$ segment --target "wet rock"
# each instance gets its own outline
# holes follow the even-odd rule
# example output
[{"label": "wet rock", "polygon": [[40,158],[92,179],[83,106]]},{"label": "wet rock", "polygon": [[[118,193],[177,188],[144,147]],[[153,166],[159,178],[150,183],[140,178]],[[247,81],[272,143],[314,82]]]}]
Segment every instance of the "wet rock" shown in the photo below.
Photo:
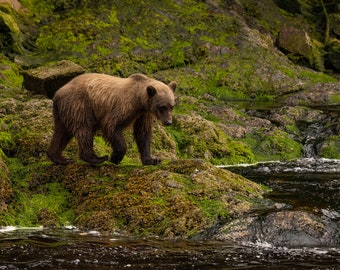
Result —
[{"label": "wet rock", "polygon": [[46,96],[52,98],[55,92],[62,86],[68,82],[73,78],[79,75],[84,73],[85,71],[82,67],[72,62],[67,60],[63,60],[58,62],[55,64],[47,66],[43,66],[38,68],[25,71],[23,75],[24,78],[23,85],[27,90],[31,91],[36,94],[41,94]]},{"label": "wet rock", "polygon": [[340,225],[335,221],[331,221],[326,218],[322,218],[310,213],[299,211],[295,211],[283,210],[285,211],[273,212],[267,215],[253,216],[237,219],[219,229],[217,234],[213,238],[216,240],[223,240],[259,242],[266,242],[276,246],[288,246],[292,247],[311,246],[338,246],[338,239],[334,236],[338,234],[337,226]]}]

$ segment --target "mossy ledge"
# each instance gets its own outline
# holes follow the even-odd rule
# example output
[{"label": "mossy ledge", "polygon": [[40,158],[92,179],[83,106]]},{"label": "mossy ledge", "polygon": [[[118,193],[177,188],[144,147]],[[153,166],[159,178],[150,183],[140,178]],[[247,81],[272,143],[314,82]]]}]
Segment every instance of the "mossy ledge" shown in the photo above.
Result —
[{"label": "mossy ledge", "polygon": [[[74,163],[67,166],[60,166],[49,163],[42,163],[34,168],[25,167],[26,172],[30,171],[30,180],[26,181],[24,185],[14,187],[16,198],[25,194],[25,208],[22,201],[18,200],[11,205],[11,210],[6,213],[11,222],[27,220],[28,224],[20,224],[28,226],[43,225],[50,227],[72,224],[83,229],[112,233],[117,232],[129,235],[154,235],[172,238],[176,237],[187,238],[198,234],[209,228],[215,224],[249,212],[261,197],[264,191],[263,187],[229,171],[218,168],[204,161],[195,159],[174,161],[157,166],[144,167],[135,165],[117,166],[110,164],[105,164],[101,166],[90,166],[83,163]],[[35,203],[39,198],[41,203],[46,203],[45,207],[38,206],[34,213]],[[62,193],[62,197],[55,196]]]}]

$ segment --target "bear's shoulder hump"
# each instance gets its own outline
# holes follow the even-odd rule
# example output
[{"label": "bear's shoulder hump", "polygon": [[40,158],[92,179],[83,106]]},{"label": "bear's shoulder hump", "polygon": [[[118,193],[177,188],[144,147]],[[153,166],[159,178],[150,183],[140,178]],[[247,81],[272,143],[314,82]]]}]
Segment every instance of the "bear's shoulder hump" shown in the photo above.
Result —
[{"label": "bear's shoulder hump", "polygon": [[137,74],[133,74],[128,77],[137,81],[142,81],[150,79],[146,76],[140,73],[135,73]]}]

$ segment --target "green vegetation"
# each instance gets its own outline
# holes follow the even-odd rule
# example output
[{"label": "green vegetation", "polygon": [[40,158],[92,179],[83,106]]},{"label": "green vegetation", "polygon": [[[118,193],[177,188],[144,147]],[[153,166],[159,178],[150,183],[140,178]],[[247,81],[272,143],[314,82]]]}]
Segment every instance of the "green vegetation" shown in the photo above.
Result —
[{"label": "green vegetation", "polygon": [[321,151],[321,156],[324,157],[329,158],[340,159],[340,136],[338,135],[328,137],[324,142]]},{"label": "green vegetation", "polygon": [[[265,160],[290,160],[302,157],[299,123],[313,121],[316,117],[307,120],[309,112],[301,107],[286,108],[267,118],[242,105],[230,102],[242,100],[250,104],[262,101],[275,105],[277,98],[308,89],[317,83],[337,82],[332,76],[295,65],[273,45],[282,25],[288,23],[296,28],[316,16],[304,18],[278,6],[282,1],[267,1],[240,0],[228,5],[221,1],[139,1],[135,0],[123,1],[22,0],[25,10],[17,13],[8,7],[0,6],[0,207],[0,225],[43,226],[51,227],[74,224],[84,228],[124,232],[135,234],[190,237],[203,231],[216,223],[246,213],[261,199],[264,188],[226,170],[217,169],[212,165],[249,163]],[[52,101],[45,98],[31,95],[22,88],[22,70],[67,58],[83,66],[87,72],[100,72],[125,77],[138,71],[166,82],[176,80],[179,86],[176,92],[177,103],[174,114],[174,125],[166,128],[155,124],[151,152],[165,161],[159,166],[141,167],[137,148],[129,129],[125,132],[129,151],[120,166],[115,166],[108,162],[99,166],[89,166],[78,159],[76,140],[72,141],[65,150],[65,155],[77,161],[67,166],[53,166],[45,154],[52,134]],[[313,55],[306,65],[317,70],[322,70],[325,45],[320,43],[322,35],[321,25],[308,24],[308,29],[313,29]],[[323,157],[340,158],[339,136],[333,135],[324,141],[321,151]],[[98,155],[109,155],[111,150],[98,133],[95,139],[95,150]],[[328,98],[333,106],[340,102],[339,93],[331,93]],[[295,60],[301,64],[307,59],[297,55]],[[300,12],[314,12],[309,6]],[[338,41],[334,41],[333,49],[336,54]],[[296,104],[307,104],[302,97]]]},{"label": "green vegetation", "polygon": [[290,138],[288,134],[280,130],[268,131],[264,130],[260,130],[260,131],[249,136],[245,137],[244,142],[252,146],[252,149],[257,157],[259,161],[279,160],[283,160],[287,161],[297,159],[302,157],[303,151],[303,146],[294,140]]},{"label": "green vegetation", "polygon": [[329,76],[329,75],[313,71],[309,70],[304,70],[306,71],[301,71],[299,75],[302,79],[306,79],[311,81],[313,83],[321,83],[332,82],[336,82],[337,80],[333,77]]}]

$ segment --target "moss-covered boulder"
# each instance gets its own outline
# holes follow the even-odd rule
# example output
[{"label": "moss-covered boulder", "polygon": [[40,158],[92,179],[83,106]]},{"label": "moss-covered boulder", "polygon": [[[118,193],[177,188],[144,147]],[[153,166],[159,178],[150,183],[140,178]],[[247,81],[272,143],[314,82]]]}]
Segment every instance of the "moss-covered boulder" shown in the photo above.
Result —
[{"label": "moss-covered boulder", "polygon": [[75,218],[72,223],[82,228],[111,232],[116,231],[136,235],[158,235],[168,237],[188,237],[200,233],[214,224],[248,212],[252,209],[258,199],[262,198],[263,191],[262,187],[226,170],[216,168],[210,164],[200,160],[180,160],[158,166],[146,167],[105,165],[97,167],[93,167],[83,164],[73,164],[66,166],[49,165],[44,167],[44,172],[34,177],[35,188],[42,186],[49,182],[59,183],[70,192],[71,196],[70,206],[74,212]]},{"label": "moss-covered boulder", "polygon": [[36,94],[41,94],[46,96],[52,98],[55,92],[61,87],[75,77],[79,75],[84,73],[85,71],[82,67],[72,62],[67,60],[63,60],[56,63],[29,70],[26,70],[23,74],[23,86],[28,90]]},{"label": "moss-covered boulder", "polygon": [[207,120],[195,113],[191,113],[190,115],[177,115],[174,121],[174,125],[170,132],[176,141],[180,152],[180,156],[205,159],[217,164],[250,163],[254,161],[254,156],[248,146],[242,142],[234,139],[226,134],[223,129],[223,125],[219,125]]},{"label": "moss-covered boulder", "polygon": [[278,37],[278,45],[281,49],[287,53],[290,59],[297,63],[303,63],[303,57],[308,65],[308,64],[315,69],[320,71],[324,70],[322,54],[322,46],[316,41],[311,38],[305,30],[302,30],[291,27],[285,27],[280,30]]},{"label": "moss-covered boulder", "polygon": [[0,10],[0,47],[1,51],[6,53],[10,55],[14,53],[22,52],[23,48],[21,47],[24,39],[23,33],[21,31],[19,24],[19,22],[16,17],[16,13],[12,11],[10,7],[10,3],[6,4],[0,2],[1,9]]},{"label": "moss-covered boulder", "polygon": [[340,159],[340,136],[338,135],[331,135],[333,136],[329,136],[326,140],[324,140],[321,147],[320,148],[320,156],[323,157],[338,159]]}]

